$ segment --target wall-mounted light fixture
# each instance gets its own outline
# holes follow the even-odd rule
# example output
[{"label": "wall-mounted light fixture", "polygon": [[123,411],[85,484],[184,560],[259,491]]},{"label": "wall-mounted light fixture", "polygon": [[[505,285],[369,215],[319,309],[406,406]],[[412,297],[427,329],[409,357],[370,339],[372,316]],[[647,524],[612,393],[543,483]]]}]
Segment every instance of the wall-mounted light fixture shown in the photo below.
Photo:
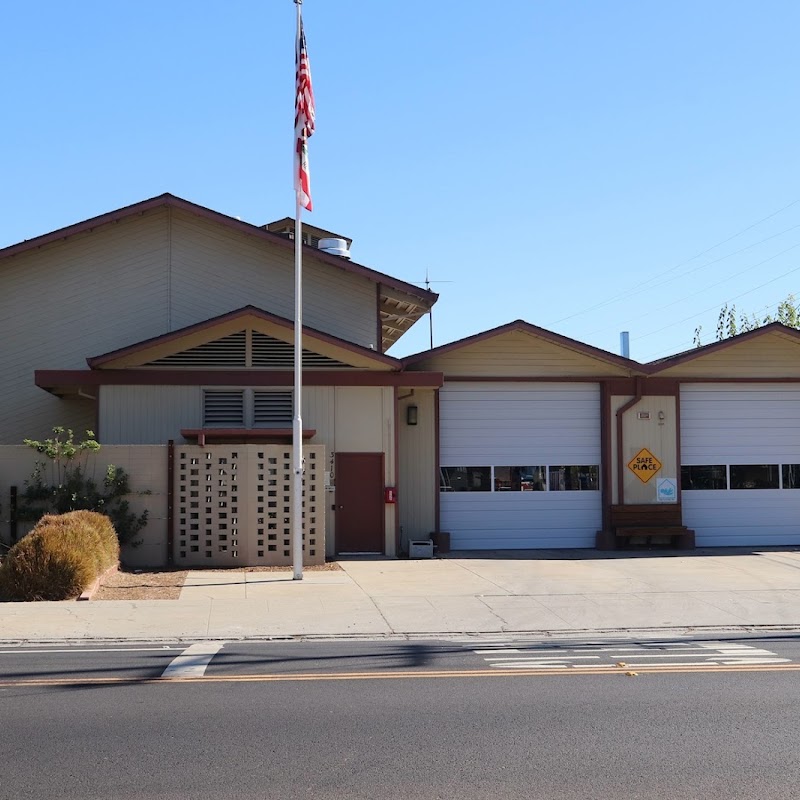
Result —
[{"label": "wall-mounted light fixture", "polygon": [[407,425],[412,426],[416,426],[418,423],[418,407],[415,405],[408,405],[406,408],[406,419]]}]

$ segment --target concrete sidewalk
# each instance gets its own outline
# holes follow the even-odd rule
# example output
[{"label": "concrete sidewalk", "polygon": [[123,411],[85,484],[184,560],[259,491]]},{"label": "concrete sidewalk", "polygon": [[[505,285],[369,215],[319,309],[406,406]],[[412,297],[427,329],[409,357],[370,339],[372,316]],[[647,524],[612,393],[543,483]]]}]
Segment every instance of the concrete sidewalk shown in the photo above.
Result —
[{"label": "concrete sidewalk", "polygon": [[12,603],[0,604],[0,641],[8,643],[68,640],[168,640],[268,638],[273,637],[498,634],[566,634],[579,631],[781,627],[800,629],[800,552],[796,549],[751,551],[716,549],[685,552],[601,553],[590,551],[532,551],[503,554],[462,553],[435,560],[354,559],[341,562],[342,571],[306,572],[302,581],[292,581],[291,572],[190,572],[179,600]]}]

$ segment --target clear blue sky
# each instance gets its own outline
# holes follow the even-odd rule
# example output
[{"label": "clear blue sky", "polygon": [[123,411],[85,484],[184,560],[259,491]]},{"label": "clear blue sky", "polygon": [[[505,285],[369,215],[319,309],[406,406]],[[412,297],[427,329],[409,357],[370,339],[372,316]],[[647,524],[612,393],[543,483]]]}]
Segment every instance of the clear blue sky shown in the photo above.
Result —
[{"label": "clear blue sky", "polygon": [[[618,351],[619,330],[630,329],[632,357],[646,361],[691,347],[695,326],[703,324],[703,342],[713,341],[718,308],[726,301],[758,314],[800,288],[800,192],[798,92],[800,9],[798,2],[622,2],[423,0],[304,0],[304,17],[317,103],[317,132],[309,143],[314,210],[307,222],[353,237],[353,260],[408,281],[421,282],[428,271],[441,297],[433,312],[436,345],[520,318],[611,351]],[[258,225],[293,213],[292,168],[295,8],[291,0],[135,0],[30,1],[3,5],[0,70],[5,112],[0,137],[1,247],[167,191]],[[391,352],[402,355],[428,347],[428,325],[421,321]]]}]

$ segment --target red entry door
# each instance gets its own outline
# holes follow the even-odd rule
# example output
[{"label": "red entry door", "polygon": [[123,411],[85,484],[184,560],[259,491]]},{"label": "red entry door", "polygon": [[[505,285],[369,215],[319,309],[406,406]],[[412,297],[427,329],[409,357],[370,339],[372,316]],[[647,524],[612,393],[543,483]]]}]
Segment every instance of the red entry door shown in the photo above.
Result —
[{"label": "red entry door", "polygon": [[335,453],[335,532],[337,553],[384,553],[384,453]]}]

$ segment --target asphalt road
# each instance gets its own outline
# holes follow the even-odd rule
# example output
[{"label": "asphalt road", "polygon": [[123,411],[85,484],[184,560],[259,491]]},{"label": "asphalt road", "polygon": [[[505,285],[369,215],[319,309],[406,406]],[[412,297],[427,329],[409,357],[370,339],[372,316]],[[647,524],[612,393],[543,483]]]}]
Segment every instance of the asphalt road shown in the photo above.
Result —
[{"label": "asphalt road", "polygon": [[[793,798],[800,783],[800,639],[790,634],[757,639],[736,635],[712,639],[417,642],[299,642],[202,644],[187,652],[186,644],[4,648],[0,649],[0,715],[3,740],[0,798],[214,798],[540,798],[547,800],[609,798]],[[169,667],[176,679],[162,678]]]}]

